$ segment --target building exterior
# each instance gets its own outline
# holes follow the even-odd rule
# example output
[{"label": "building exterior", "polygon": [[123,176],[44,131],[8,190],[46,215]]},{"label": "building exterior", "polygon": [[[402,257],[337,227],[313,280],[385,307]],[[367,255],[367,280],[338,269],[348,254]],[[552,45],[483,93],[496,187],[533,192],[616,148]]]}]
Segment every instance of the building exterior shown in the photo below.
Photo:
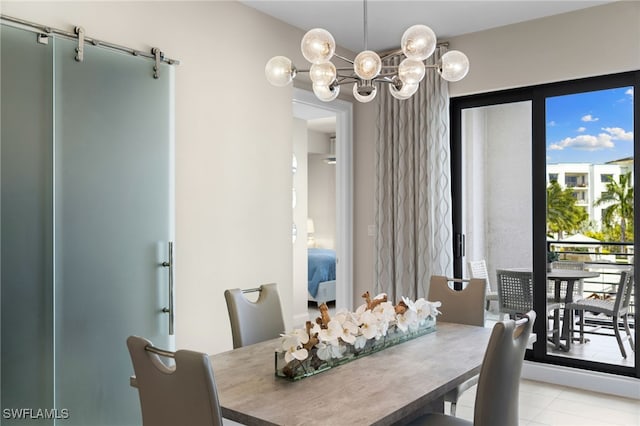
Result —
[{"label": "building exterior", "polygon": [[584,208],[587,212],[589,216],[589,221],[599,227],[602,223],[602,214],[606,206],[594,206],[595,201],[601,197],[607,190],[606,186],[610,179],[618,181],[620,175],[633,171],[633,158],[627,158],[613,161],[604,164],[574,163],[569,163],[547,164],[547,185],[556,180],[562,188],[572,188],[574,196],[577,200],[576,205]]}]

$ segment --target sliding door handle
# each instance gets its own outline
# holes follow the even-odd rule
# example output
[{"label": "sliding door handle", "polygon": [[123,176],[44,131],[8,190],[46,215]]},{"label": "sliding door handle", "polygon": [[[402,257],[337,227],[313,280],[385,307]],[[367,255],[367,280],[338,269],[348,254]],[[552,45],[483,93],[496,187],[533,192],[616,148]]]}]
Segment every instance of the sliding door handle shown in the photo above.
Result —
[{"label": "sliding door handle", "polygon": [[174,318],[175,314],[174,295],[174,243],[169,241],[168,246],[168,261],[162,262],[161,266],[168,268],[168,307],[164,307],[162,310],[163,313],[167,313],[169,316],[169,335],[174,335]]}]

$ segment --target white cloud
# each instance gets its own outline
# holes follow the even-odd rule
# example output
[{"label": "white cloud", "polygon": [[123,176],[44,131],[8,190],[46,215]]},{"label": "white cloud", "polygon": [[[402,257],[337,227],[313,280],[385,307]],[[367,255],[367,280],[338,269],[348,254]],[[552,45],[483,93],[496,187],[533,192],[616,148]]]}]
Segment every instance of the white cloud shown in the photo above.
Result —
[{"label": "white cloud", "polygon": [[558,142],[554,143],[549,146],[549,150],[557,150],[572,149],[588,151],[593,151],[614,148],[615,145],[613,141],[618,140],[629,141],[633,140],[633,132],[617,127],[611,128],[601,128],[604,132],[597,135],[580,135],[576,137],[568,137]]},{"label": "white cloud", "polygon": [[580,127],[577,129],[578,130],[576,131],[581,133],[586,131],[586,128],[584,127]]},{"label": "white cloud", "polygon": [[553,127],[556,126],[556,122],[554,121],[550,121],[548,124],[549,127]]},{"label": "white cloud", "polygon": [[629,88],[625,93],[627,95],[633,98],[634,94],[634,92],[633,88]]},{"label": "white cloud", "polygon": [[590,114],[584,116],[580,119],[584,122],[594,122],[599,120],[599,118],[595,117],[594,117]]},{"label": "white cloud", "polygon": [[631,131],[625,131],[624,129],[617,127],[613,128],[603,128],[601,129],[607,132],[611,135],[613,140],[617,140],[632,141],[633,139],[633,132]]},{"label": "white cloud", "polygon": [[580,135],[574,138],[569,137],[562,140],[549,146],[549,150],[563,150],[567,148],[570,148],[578,150],[593,151],[613,148],[614,146],[611,135],[607,133],[602,133],[597,136],[589,135]]}]

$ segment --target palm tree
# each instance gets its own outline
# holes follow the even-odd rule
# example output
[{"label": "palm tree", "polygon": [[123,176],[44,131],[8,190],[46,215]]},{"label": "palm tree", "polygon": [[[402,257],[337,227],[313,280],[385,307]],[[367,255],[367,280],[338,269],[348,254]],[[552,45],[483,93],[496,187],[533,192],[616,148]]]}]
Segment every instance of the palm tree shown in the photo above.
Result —
[{"label": "palm tree", "polygon": [[564,232],[570,232],[575,230],[586,220],[588,215],[584,209],[576,205],[576,200],[573,194],[573,190],[569,188],[562,189],[557,181],[551,181],[547,189],[547,224],[549,233],[558,233],[558,239],[562,239]]},{"label": "palm tree", "polygon": [[633,197],[633,188],[631,178],[631,172],[619,175],[619,182],[616,182],[612,177],[606,185],[607,191],[603,193],[601,197],[594,202],[594,206],[608,205],[603,211],[603,220],[606,226],[611,227],[616,218],[620,218],[620,230],[621,232],[620,241],[625,243],[627,226],[627,221],[633,221],[634,204]]}]

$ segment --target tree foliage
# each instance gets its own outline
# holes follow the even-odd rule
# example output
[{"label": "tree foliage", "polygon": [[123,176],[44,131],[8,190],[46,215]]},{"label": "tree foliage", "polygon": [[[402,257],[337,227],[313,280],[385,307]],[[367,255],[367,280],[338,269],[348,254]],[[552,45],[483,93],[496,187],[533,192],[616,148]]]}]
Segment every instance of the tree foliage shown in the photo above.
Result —
[{"label": "tree foliage", "polygon": [[588,219],[588,214],[584,209],[576,205],[576,201],[571,188],[562,189],[557,181],[551,181],[547,189],[547,233],[558,233],[558,239],[562,239],[563,232],[572,232],[578,230],[583,223]]},{"label": "tree foliage", "polygon": [[601,197],[594,202],[594,206],[606,206],[602,211],[603,222],[607,231],[619,237],[620,242],[624,242],[628,240],[633,240],[633,203],[634,192],[632,184],[631,172],[619,176],[618,182],[611,178],[606,186],[607,190],[603,193]]}]

